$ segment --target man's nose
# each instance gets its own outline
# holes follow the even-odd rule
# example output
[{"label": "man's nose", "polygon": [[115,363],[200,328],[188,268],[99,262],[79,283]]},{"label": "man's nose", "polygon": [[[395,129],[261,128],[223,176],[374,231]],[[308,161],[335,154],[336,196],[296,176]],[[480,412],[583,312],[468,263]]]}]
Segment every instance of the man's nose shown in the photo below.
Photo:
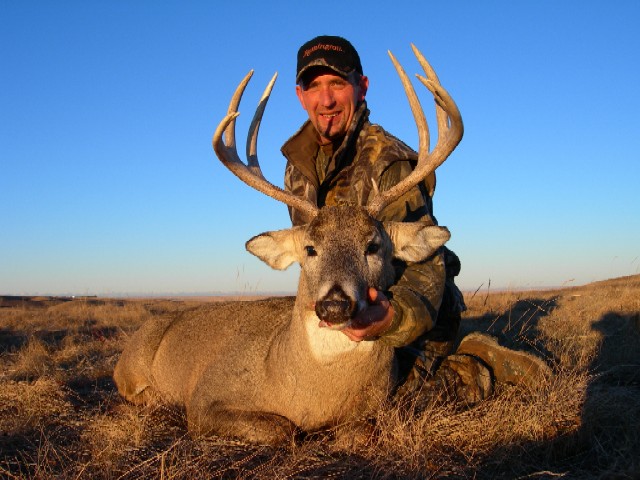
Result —
[{"label": "man's nose", "polygon": [[327,87],[320,90],[320,101],[323,107],[330,107],[334,105],[335,103],[335,99],[332,91],[331,88]]}]

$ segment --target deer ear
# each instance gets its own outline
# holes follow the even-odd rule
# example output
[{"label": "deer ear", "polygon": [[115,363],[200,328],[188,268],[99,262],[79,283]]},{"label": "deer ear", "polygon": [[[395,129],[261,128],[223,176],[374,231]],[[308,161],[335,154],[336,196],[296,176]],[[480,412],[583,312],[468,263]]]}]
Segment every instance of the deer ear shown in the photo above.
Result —
[{"label": "deer ear", "polygon": [[283,270],[289,267],[292,263],[300,261],[300,254],[301,250],[300,245],[302,236],[304,232],[303,228],[299,227],[294,227],[289,229],[266,232],[256,236],[247,241],[245,246],[248,251],[259,258],[274,269]]},{"label": "deer ear", "polygon": [[384,226],[392,241],[394,248],[393,256],[403,261],[416,262],[424,260],[434,253],[450,239],[450,231],[445,227],[435,226],[429,223],[421,222],[385,222]]}]

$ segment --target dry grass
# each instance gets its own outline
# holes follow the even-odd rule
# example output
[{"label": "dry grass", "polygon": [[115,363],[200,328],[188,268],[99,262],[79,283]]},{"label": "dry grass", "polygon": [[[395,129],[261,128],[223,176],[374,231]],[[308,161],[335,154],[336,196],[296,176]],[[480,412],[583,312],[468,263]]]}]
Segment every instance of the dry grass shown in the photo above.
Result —
[{"label": "dry grass", "polygon": [[169,408],[136,407],[123,402],[116,392],[110,375],[128,336],[147,318],[193,307],[199,300],[123,300],[34,298],[0,299],[0,478],[96,478],[100,479],[139,478],[195,479],[202,478],[487,478],[553,479],[640,478],[640,275],[561,290],[485,293],[467,296],[469,308],[463,323],[463,331],[489,331],[505,345],[537,352],[553,365],[556,376],[535,391],[503,386],[493,398],[468,411],[435,404],[420,416],[407,415],[406,409],[390,405],[381,410],[374,429],[361,434],[352,446],[338,445],[330,432],[322,432],[279,448],[246,445],[218,438],[192,438],[186,430],[184,412]]}]

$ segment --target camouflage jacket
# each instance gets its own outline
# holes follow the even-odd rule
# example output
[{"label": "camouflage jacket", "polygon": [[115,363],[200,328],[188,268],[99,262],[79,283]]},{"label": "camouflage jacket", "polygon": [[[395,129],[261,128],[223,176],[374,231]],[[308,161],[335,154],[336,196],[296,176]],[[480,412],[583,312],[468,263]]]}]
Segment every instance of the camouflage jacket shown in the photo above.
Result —
[{"label": "camouflage jacket", "polygon": [[[282,152],[288,160],[285,173],[285,189],[297,195],[308,199],[321,207],[325,205],[352,204],[367,205],[379,191],[387,190],[407,175],[416,165],[417,153],[401,141],[368,120],[369,112],[364,101],[358,108],[351,126],[341,144],[328,149],[319,145],[314,127],[308,121],[282,146]],[[434,326],[445,286],[445,271],[443,253],[438,253],[423,262],[411,264],[400,262],[396,263],[396,282],[386,293],[394,308],[395,314],[391,327],[379,340],[396,347],[407,345]],[[385,208],[377,218],[381,220],[406,221],[427,220],[435,223],[432,213],[432,196],[435,189],[435,174],[431,174],[427,179]],[[301,225],[308,222],[303,213],[289,208],[293,225]]]}]

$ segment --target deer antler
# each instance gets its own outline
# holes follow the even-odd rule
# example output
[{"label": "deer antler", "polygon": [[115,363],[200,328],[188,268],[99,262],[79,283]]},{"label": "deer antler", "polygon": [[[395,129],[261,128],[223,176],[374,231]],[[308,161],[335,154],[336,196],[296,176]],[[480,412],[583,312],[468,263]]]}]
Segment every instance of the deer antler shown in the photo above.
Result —
[{"label": "deer antler", "polygon": [[308,200],[296,196],[267,181],[262,173],[257,156],[257,142],[260,123],[272,89],[277,77],[277,72],[273,77],[265,89],[257,108],[250,126],[247,139],[246,153],[248,161],[246,165],[241,159],[237,152],[235,137],[235,127],[236,119],[239,114],[238,109],[243,93],[253,74],[252,69],[239,84],[230,102],[227,114],[222,120],[215,131],[212,142],[216,154],[221,162],[234,174],[245,183],[256,190],[297,210],[304,212],[310,218],[316,217],[318,210],[317,206]]},{"label": "deer antler", "polygon": [[374,198],[367,208],[370,214],[375,217],[390,203],[408,191],[440,166],[454,150],[462,138],[463,134],[463,125],[460,113],[455,103],[446,90],[442,87],[434,70],[419,50],[412,44],[413,51],[425,73],[426,77],[417,74],[417,77],[433,95],[436,105],[436,116],[438,128],[438,139],[435,148],[429,154],[429,130],[425,116],[414,89],[404,70],[392,53],[388,52],[400,78],[406,94],[418,129],[419,143],[418,162],[413,172],[387,191],[381,192]]}]

